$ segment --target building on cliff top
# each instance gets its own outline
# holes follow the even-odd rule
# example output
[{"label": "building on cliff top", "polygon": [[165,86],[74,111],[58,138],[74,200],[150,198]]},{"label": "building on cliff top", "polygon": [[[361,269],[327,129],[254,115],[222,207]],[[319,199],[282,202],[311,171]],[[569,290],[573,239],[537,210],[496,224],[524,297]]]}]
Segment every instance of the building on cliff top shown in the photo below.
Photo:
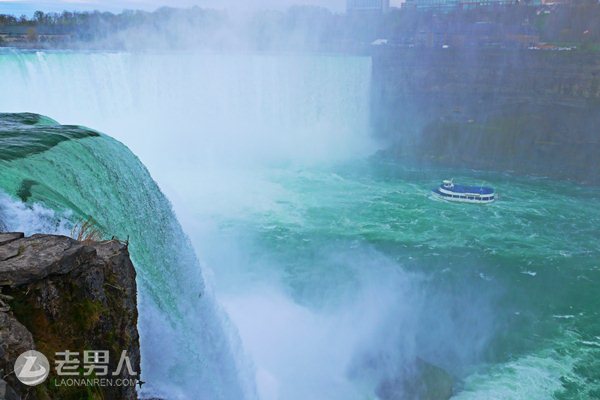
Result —
[{"label": "building on cliff top", "polygon": [[541,0],[484,0],[406,0],[402,7],[420,9],[448,9],[459,8],[466,9],[485,6],[508,5],[520,4],[535,5],[541,5]]},{"label": "building on cliff top", "polygon": [[347,13],[384,13],[389,11],[390,5],[390,0],[346,0]]}]

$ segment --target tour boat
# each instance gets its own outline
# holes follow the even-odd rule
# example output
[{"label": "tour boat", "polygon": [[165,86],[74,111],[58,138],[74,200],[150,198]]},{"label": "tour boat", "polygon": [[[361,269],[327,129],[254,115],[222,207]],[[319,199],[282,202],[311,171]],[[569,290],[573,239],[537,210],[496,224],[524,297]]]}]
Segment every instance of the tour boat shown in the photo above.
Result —
[{"label": "tour boat", "polygon": [[493,188],[477,186],[471,186],[455,185],[452,180],[444,180],[438,188],[433,189],[433,193],[445,200],[457,202],[474,203],[490,203],[494,201],[496,197],[495,192]]}]

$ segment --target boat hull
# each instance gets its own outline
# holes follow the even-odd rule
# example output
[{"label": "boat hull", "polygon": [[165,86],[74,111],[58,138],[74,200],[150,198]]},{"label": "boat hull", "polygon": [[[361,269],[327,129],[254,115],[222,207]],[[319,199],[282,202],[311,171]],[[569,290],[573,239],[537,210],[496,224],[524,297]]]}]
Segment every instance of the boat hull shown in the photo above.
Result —
[{"label": "boat hull", "polygon": [[495,193],[488,194],[484,195],[468,193],[459,193],[453,192],[439,188],[432,191],[436,196],[444,200],[452,202],[466,203],[477,204],[488,204],[493,203],[496,199]]}]

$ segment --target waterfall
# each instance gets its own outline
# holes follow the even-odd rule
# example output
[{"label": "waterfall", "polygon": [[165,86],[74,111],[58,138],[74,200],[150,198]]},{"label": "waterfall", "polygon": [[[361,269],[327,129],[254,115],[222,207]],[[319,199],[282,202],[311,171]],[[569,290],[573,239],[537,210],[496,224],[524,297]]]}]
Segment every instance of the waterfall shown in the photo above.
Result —
[{"label": "waterfall", "polygon": [[0,198],[0,218],[8,230],[22,230],[29,234],[41,232],[69,233],[68,226],[91,217],[106,235],[129,240],[131,252],[138,274],[143,379],[148,382],[147,395],[165,396],[169,398],[250,399],[254,397],[253,384],[248,376],[235,336],[204,282],[202,271],[191,245],[175,217],[170,204],[138,159],[123,145],[110,137],[78,126],[61,126],[51,120],[31,115],[0,115],[0,190],[5,193]]},{"label": "waterfall", "polygon": [[[329,163],[370,154],[375,148],[369,133],[369,99],[371,64],[368,58],[335,56],[180,53],[30,52],[0,51],[0,76],[4,89],[0,95],[0,112],[33,112],[49,116],[61,123],[90,126],[123,142],[138,156],[149,171],[122,145],[104,135],[70,139],[45,150],[4,163],[11,172],[0,179],[0,188],[11,197],[3,200],[8,210],[37,210],[44,224],[27,225],[30,231],[48,227],[48,218],[55,218],[58,232],[66,222],[92,216],[108,234],[130,239],[134,261],[140,273],[140,324],[144,381],[151,387],[147,394],[172,398],[241,399],[254,397],[254,375],[238,343],[236,331],[219,310],[219,302],[213,298],[189,242],[153,178],[173,202],[179,219],[188,232],[210,222],[204,219],[214,205],[237,207],[243,202],[253,201],[250,192],[259,196],[261,176],[252,171],[274,165],[299,166]],[[24,182],[30,182],[25,207],[16,196]],[[199,197],[201,212],[187,206]],[[210,267],[203,270],[210,279]],[[68,127],[76,133],[81,128]]]},{"label": "waterfall", "polygon": [[330,161],[358,154],[368,154],[373,148],[368,135],[370,74],[370,59],[357,57],[282,55],[236,55],[180,53],[155,54],[42,52],[0,52],[0,77],[3,82],[3,92],[0,96],[0,109],[4,112],[34,112],[49,116],[63,123],[90,126],[123,141],[148,167],[161,184],[160,170],[176,164],[177,168],[201,162],[205,165],[222,167],[224,163],[237,165],[271,162],[309,162]]}]

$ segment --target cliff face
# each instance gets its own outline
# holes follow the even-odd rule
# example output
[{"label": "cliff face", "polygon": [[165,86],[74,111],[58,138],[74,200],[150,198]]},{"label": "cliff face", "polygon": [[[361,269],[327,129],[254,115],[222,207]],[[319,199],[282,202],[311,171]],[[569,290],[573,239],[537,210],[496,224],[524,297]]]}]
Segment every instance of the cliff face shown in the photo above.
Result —
[{"label": "cliff face", "polygon": [[[35,235],[27,238],[17,233],[5,233],[0,235],[0,370],[4,370],[0,380],[0,395],[4,384],[6,398],[49,399],[136,399],[135,381],[139,378],[140,366],[139,339],[137,328],[137,312],[135,270],[129,258],[127,246],[117,241],[82,243],[63,236]],[[132,384],[113,386],[70,386],[59,384],[61,377],[56,368],[57,353],[66,351],[79,352],[80,374],[85,370],[84,351],[109,351],[109,360],[105,362],[110,373],[119,370],[118,365],[123,351],[127,352],[134,375],[124,368],[116,375],[108,378],[132,379]],[[32,387],[24,385],[18,380],[13,370],[17,357],[25,351],[36,349],[48,358],[51,376],[41,385]],[[96,369],[95,374],[87,377],[102,377]]]},{"label": "cliff face", "polygon": [[456,51],[450,48],[432,50],[410,49],[377,52],[373,57],[373,80],[372,103],[374,129],[380,135],[390,140],[394,145],[390,153],[403,159],[457,167],[496,170],[510,170],[523,173],[563,178],[589,183],[600,183],[600,176],[596,172],[600,163],[600,54],[564,51],[502,50]]}]

